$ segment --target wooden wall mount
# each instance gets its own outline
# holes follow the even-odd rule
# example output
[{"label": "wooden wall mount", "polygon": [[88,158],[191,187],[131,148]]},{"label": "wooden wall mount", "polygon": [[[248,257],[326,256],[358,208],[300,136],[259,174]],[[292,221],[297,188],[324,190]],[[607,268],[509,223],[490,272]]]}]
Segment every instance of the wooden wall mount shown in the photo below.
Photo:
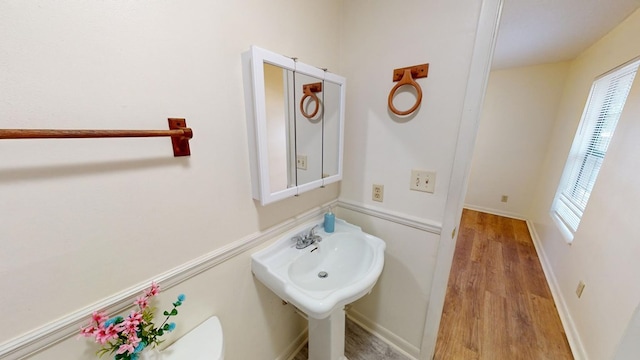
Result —
[{"label": "wooden wall mount", "polygon": [[418,65],[402,68],[394,69],[393,74],[393,82],[397,82],[401,80],[406,70],[410,70],[412,78],[415,79],[426,77],[428,76],[429,63],[425,64]]},{"label": "wooden wall mount", "polygon": [[[304,84],[302,88],[303,88],[303,93],[304,95],[301,100],[299,106],[301,112],[303,116],[309,119],[313,118],[318,113],[320,106],[320,102],[318,98],[315,93],[322,91],[322,82],[318,82],[316,83]],[[315,103],[315,107],[314,111],[310,114],[305,111],[304,106],[304,102],[307,97],[310,97]]]},{"label": "wooden wall mount", "polygon": [[174,157],[187,156],[191,155],[190,151],[189,140],[193,137],[193,133],[191,129],[186,127],[186,120],[183,118],[169,118],[168,121],[170,130],[180,130],[184,131],[184,136],[172,136],[171,139],[174,153]]}]

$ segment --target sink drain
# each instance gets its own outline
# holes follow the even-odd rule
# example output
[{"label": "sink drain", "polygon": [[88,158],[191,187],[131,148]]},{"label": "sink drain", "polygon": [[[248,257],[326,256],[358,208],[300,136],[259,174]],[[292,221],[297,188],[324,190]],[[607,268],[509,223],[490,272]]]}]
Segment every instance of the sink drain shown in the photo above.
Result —
[{"label": "sink drain", "polygon": [[318,277],[320,278],[324,278],[328,277],[328,273],[325,271],[321,271],[318,273]]}]

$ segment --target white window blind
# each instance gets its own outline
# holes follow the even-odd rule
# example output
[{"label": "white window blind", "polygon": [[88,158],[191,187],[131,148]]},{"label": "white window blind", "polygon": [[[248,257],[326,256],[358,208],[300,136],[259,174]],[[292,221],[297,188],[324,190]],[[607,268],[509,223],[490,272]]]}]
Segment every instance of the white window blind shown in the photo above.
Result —
[{"label": "white window blind", "polygon": [[573,235],[577,229],[587,204],[624,105],[639,65],[640,59],[613,71],[595,80],[577,133],[558,188],[551,212],[569,231]]}]

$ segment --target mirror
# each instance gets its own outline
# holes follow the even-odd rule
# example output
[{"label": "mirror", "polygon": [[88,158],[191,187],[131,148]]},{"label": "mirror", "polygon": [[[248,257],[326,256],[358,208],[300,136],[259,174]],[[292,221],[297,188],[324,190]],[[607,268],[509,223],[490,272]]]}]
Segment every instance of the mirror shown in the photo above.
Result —
[{"label": "mirror", "polygon": [[342,180],[342,165],[345,81],[342,77],[255,46],[242,55],[250,156],[253,197],[264,205]]}]

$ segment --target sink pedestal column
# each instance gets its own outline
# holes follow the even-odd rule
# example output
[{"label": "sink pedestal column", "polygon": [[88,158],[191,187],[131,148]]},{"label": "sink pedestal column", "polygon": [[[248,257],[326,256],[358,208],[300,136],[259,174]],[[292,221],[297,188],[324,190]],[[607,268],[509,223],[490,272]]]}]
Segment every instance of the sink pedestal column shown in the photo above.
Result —
[{"label": "sink pedestal column", "polygon": [[344,308],[334,309],[331,315],[324,319],[315,319],[311,317],[308,318],[309,328],[309,360],[349,360],[344,356],[345,342],[345,313]]}]

